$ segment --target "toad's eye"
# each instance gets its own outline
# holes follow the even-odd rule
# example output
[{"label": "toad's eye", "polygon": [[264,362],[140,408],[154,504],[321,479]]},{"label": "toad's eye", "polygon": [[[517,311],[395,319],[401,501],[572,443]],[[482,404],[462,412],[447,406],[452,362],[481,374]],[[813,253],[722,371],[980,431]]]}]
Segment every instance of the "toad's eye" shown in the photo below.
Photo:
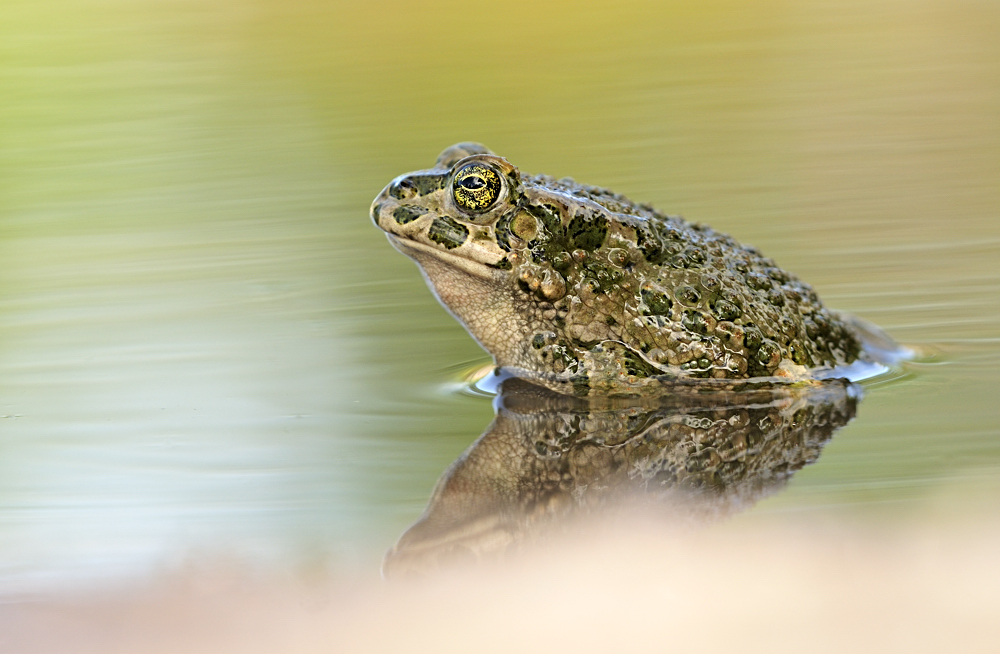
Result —
[{"label": "toad's eye", "polygon": [[453,192],[455,202],[462,210],[472,213],[481,213],[490,209],[496,202],[500,195],[502,184],[500,175],[491,167],[480,163],[470,163],[458,170],[454,177]]}]

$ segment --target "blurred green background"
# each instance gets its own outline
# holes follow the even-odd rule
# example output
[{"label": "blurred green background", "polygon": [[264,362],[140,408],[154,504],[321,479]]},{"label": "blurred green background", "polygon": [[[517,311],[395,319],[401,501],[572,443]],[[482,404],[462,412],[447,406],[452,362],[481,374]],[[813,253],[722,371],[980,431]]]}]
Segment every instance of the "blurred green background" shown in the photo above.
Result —
[{"label": "blurred green background", "polygon": [[441,149],[459,140],[479,140],[523,169],[603,185],[751,242],[815,286],[828,305],[864,316],[929,355],[894,382],[871,384],[858,416],[788,488],[739,519],[762,520],[803,511],[824,512],[835,520],[899,521],[924,516],[941,492],[975,508],[1000,488],[1000,329],[1000,4],[974,1],[509,3],[226,0],[5,0],[0,21],[0,593],[146,574],[197,556],[234,556],[265,567],[364,570],[376,575],[380,555],[420,513],[437,476],[483,429],[493,413],[489,401],[454,391],[459,373],[489,359],[434,299],[411,262],[394,252],[367,216],[369,202],[394,175],[430,166]]}]

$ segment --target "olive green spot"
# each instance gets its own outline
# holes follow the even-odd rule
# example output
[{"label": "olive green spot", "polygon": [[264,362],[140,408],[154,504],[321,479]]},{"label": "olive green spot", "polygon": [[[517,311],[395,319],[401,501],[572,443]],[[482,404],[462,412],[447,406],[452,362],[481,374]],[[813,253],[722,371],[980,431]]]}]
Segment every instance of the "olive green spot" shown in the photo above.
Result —
[{"label": "olive green spot", "polygon": [[449,179],[447,174],[439,175],[413,175],[407,178],[413,185],[420,196],[427,195],[446,187]]},{"label": "olive green spot", "polygon": [[396,222],[401,225],[409,223],[423,215],[429,212],[423,207],[416,205],[402,205],[394,210],[393,215]]},{"label": "olive green spot", "polygon": [[[559,207],[549,204],[529,205],[525,209],[536,219],[535,234],[531,238],[529,245],[532,256],[536,261],[545,261],[552,262],[557,269],[565,270],[572,263],[565,258],[570,250],[574,249],[567,235],[563,225],[562,214]],[[528,229],[530,234],[530,225],[527,225]],[[558,258],[559,264],[555,263]]]},{"label": "olive green spot", "polygon": [[787,316],[783,316],[779,321],[779,325],[782,335],[790,339],[799,336],[799,329],[797,324]]},{"label": "olive green spot", "polygon": [[813,364],[812,360],[807,351],[801,343],[795,340],[790,347],[792,360],[797,364],[811,367]]},{"label": "olive green spot", "polygon": [[723,321],[734,320],[742,315],[742,311],[738,306],[731,302],[726,300],[720,299],[715,302],[713,306],[714,313],[718,319]]},{"label": "olive green spot", "polygon": [[621,283],[624,278],[624,273],[607,265],[597,262],[591,261],[583,264],[582,276],[584,279],[584,284],[590,291],[595,293],[600,292],[606,293],[614,290],[615,285]]},{"label": "olive green spot", "polygon": [[659,238],[650,226],[645,226],[636,230],[636,238],[637,246],[642,252],[647,261],[656,265],[662,264],[663,248]]},{"label": "olive green spot", "polygon": [[448,249],[453,249],[462,245],[467,240],[469,233],[467,228],[450,217],[444,216],[434,220],[431,225],[428,232],[428,237],[432,240],[442,245]]},{"label": "olive green spot", "polygon": [[551,261],[552,264],[555,269],[561,272],[567,270],[572,262],[572,257],[568,252],[562,251],[564,252],[558,252],[552,256]]},{"label": "olive green spot", "polygon": [[666,294],[650,289],[643,289],[640,293],[641,298],[646,307],[645,315],[655,315],[668,316],[672,306],[672,301]]},{"label": "olive green spot", "polygon": [[510,226],[514,213],[509,213],[503,216],[497,221],[495,229],[496,240],[499,246],[505,251],[510,252],[511,248],[509,240],[511,235]]},{"label": "olive green spot", "polygon": [[691,332],[703,335],[707,335],[709,330],[704,316],[699,312],[691,310],[686,310],[682,317],[682,324],[684,328]]},{"label": "olive green spot", "polygon": [[572,386],[574,395],[579,396],[585,396],[589,394],[590,389],[589,378],[585,373],[581,375],[575,376],[569,380]]},{"label": "olive green spot", "polygon": [[530,205],[526,208],[530,213],[540,220],[545,229],[553,236],[558,236],[562,230],[562,223],[561,212],[557,206],[549,204],[542,204],[540,205]]},{"label": "olive green spot", "polygon": [[595,250],[603,245],[607,232],[608,222],[604,216],[598,213],[577,215],[570,223],[568,230],[568,234],[575,247],[590,251]]},{"label": "olive green spot", "polygon": [[626,348],[621,354],[621,358],[622,364],[626,372],[630,375],[643,378],[651,377],[660,372],[636,353]]},{"label": "olive green spot", "polygon": [[756,350],[763,344],[764,338],[760,329],[752,325],[744,326],[744,343],[747,348],[751,350]]},{"label": "olive green spot", "polygon": [[509,199],[513,203],[517,203],[520,198],[520,192],[519,194],[521,180],[519,174],[515,171],[511,171],[507,174]]},{"label": "olive green spot", "polygon": [[546,343],[546,335],[539,333],[534,335],[532,339],[531,344],[534,349],[541,349]]},{"label": "olive green spot", "polygon": [[511,262],[505,257],[500,260],[494,264],[486,264],[490,267],[500,270],[511,270],[512,266]]}]

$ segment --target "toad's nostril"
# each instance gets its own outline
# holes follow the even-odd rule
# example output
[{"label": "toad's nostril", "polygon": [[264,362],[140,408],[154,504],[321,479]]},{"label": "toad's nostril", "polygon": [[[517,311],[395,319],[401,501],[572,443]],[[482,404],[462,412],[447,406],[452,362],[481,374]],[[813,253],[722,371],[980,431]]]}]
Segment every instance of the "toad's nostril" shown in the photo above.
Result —
[{"label": "toad's nostril", "polygon": [[414,197],[417,193],[417,188],[411,180],[407,179],[403,179],[392,183],[390,187],[389,194],[393,197],[399,200],[405,200]]}]

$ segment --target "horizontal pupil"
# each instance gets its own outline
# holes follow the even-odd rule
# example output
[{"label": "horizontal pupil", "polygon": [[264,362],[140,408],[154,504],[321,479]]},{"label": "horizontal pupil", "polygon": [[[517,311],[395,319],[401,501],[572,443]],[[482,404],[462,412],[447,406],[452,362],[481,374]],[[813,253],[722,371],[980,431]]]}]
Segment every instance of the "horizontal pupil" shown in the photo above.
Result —
[{"label": "horizontal pupil", "polygon": [[465,188],[471,190],[476,190],[482,188],[486,185],[484,179],[478,176],[470,176],[465,178],[461,181],[461,185]]}]

